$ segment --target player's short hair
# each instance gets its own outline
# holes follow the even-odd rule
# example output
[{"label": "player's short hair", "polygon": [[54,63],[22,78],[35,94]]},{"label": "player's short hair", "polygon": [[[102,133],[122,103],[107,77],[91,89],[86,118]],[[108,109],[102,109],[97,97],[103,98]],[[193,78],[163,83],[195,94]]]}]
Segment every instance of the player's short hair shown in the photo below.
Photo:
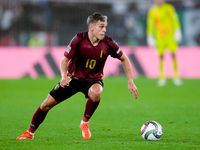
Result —
[{"label": "player's short hair", "polygon": [[98,12],[94,12],[93,14],[88,16],[87,21],[87,23],[88,27],[90,23],[91,25],[91,23],[94,24],[100,20],[100,21],[104,21],[107,22],[107,16],[105,16]]}]

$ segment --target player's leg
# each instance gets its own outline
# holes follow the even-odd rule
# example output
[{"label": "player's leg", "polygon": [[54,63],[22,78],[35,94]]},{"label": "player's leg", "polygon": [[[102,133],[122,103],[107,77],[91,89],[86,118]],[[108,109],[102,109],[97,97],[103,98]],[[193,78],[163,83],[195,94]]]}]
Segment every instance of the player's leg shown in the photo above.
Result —
[{"label": "player's leg", "polygon": [[166,84],[166,80],[164,72],[164,58],[165,44],[164,45],[163,41],[158,41],[157,44],[157,48],[159,56],[159,75],[158,86],[164,86]]},{"label": "player's leg", "polygon": [[170,40],[168,47],[170,51],[172,56],[173,66],[174,73],[173,78],[178,78],[178,70],[176,57],[175,53],[177,49],[178,45],[177,44],[173,39],[171,42]]},{"label": "player's leg", "polygon": [[29,127],[28,131],[32,132],[30,133],[35,133],[35,132],[39,126],[44,120],[49,110],[57,104],[57,102],[49,93],[46,99],[36,111],[33,116],[30,127]]},{"label": "player's leg", "polygon": [[178,71],[177,62],[176,58],[175,53],[172,53],[173,65],[174,70],[173,81],[174,85],[179,86],[181,86],[183,83],[181,79],[179,78]]},{"label": "player's leg", "polygon": [[177,49],[178,45],[175,41],[171,41],[169,44],[169,49],[171,52],[172,57],[173,65],[174,72],[173,79],[174,84],[178,86],[182,85],[182,80],[179,79],[178,70],[177,60],[176,57],[175,53]]},{"label": "player's leg", "polygon": [[32,119],[31,124],[29,128],[26,132],[22,133],[22,135],[16,138],[19,139],[33,139],[35,131],[36,131],[39,126],[44,120],[49,110],[59,103],[70,97],[74,94],[78,92],[79,89],[77,85],[76,81],[70,81],[70,85],[68,87],[62,88],[59,83],[51,90],[46,99],[40,106],[36,111],[33,116]]},{"label": "player's leg", "polygon": [[46,99],[38,108],[34,114],[31,121],[31,125],[30,125],[28,130],[26,132],[22,133],[23,134],[15,139],[32,139],[34,138],[34,134],[37,129],[39,126],[44,120],[49,110],[57,104],[57,101],[49,94]]},{"label": "player's leg", "polygon": [[164,65],[163,60],[164,62],[164,57],[165,56],[161,55],[159,57],[159,78],[160,80],[165,79],[164,69]]},{"label": "player's leg", "polygon": [[85,122],[88,122],[91,117],[98,106],[100,101],[100,97],[103,91],[103,87],[98,83],[96,83],[92,85],[89,89],[88,94],[89,98],[86,104],[86,107],[83,119],[81,119]]},{"label": "player's leg", "polygon": [[170,54],[172,55],[173,65],[174,73],[173,78],[175,78],[173,79],[178,78],[178,70],[176,57],[175,53]]},{"label": "player's leg", "polygon": [[103,91],[103,85],[98,83],[95,83],[89,88],[88,93],[86,96],[88,95],[89,98],[86,104],[84,115],[80,125],[80,127],[82,131],[82,137],[85,139],[90,139],[91,135],[91,133],[89,129],[89,126],[88,126],[90,118],[91,118],[98,106],[100,101],[100,97]]}]

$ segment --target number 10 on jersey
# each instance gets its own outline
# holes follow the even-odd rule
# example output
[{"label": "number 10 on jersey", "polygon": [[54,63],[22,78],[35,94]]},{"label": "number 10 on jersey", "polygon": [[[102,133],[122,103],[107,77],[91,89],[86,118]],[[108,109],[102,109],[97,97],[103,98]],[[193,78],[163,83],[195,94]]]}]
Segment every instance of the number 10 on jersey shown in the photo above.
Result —
[{"label": "number 10 on jersey", "polygon": [[94,69],[94,68],[96,64],[96,60],[92,59],[87,59],[86,64],[85,68],[86,67],[87,68]]}]

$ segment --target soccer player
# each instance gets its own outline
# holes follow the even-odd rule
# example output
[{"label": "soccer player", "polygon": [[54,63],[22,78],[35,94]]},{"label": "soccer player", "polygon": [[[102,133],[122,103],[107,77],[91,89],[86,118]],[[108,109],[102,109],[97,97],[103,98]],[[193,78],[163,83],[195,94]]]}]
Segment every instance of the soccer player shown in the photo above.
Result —
[{"label": "soccer player", "polygon": [[88,124],[90,119],[97,108],[99,104],[101,95],[103,91],[103,70],[106,60],[109,55],[120,60],[123,66],[127,76],[128,80],[128,88],[133,96],[135,93],[135,100],[138,96],[138,91],[133,81],[132,71],[130,62],[128,58],[122,51],[117,44],[112,38],[105,35],[106,31],[107,23],[107,17],[97,12],[89,15],[87,19],[88,31],[82,32],[75,35],[65,50],[64,55],[61,61],[60,65],[61,77],[61,81],[51,90],[46,99],[38,108],[34,114],[30,125],[29,129],[16,139],[33,139],[35,131],[36,131],[45,118],[49,110],[61,102],[67,99],[78,92],[82,92],[88,100],[87,99],[85,110],[83,117],[81,121],[80,127],[82,131],[82,137],[85,139],[90,139],[91,135]]},{"label": "soccer player", "polygon": [[179,79],[178,72],[177,63],[175,53],[178,46],[178,44],[181,40],[182,37],[181,32],[180,25],[178,17],[174,8],[171,4],[165,3],[165,0],[154,0],[155,4],[149,11],[148,13],[147,22],[147,44],[151,47],[156,47],[159,54],[159,68],[160,70],[158,84],[160,86],[164,86],[166,83],[166,79],[164,74],[163,61],[163,57],[164,53],[167,48],[169,49],[172,55],[173,61],[173,66],[174,70],[173,81],[175,85],[179,86],[182,84],[182,80]]}]

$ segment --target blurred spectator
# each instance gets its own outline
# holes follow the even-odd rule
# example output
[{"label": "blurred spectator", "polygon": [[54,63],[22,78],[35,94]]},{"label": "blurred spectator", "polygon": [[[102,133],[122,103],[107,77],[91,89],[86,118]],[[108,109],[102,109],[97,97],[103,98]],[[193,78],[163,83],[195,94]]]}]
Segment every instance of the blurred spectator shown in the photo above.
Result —
[{"label": "blurred spectator", "polygon": [[[23,46],[28,46],[29,34],[33,32],[33,31],[44,32],[51,35],[52,45],[65,45],[74,35],[76,31],[82,31],[87,29],[87,27],[83,16],[86,16],[92,12],[97,11],[107,15],[109,19],[109,23],[107,35],[115,38],[120,45],[146,45],[146,17],[148,9],[153,5],[153,0],[145,1],[146,0],[124,1],[116,1],[109,0],[97,3],[87,2],[88,1],[75,0],[70,2],[51,0],[53,1],[45,0],[0,0],[0,46],[5,45],[14,46],[18,45]],[[179,44],[190,46],[195,46],[197,43],[197,31],[195,35],[190,33],[191,30],[195,30],[188,22],[195,18],[196,22],[198,22],[197,14],[188,12],[194,10],[200,10],[200,0],[171,0],[169,1],[178,11],[178,15],[181,16],[180,22],[183,27],[183,41]],[[53,38],[55,34],[56,38]]]},{"label": "blurred spectator", "polygon": [[13,10],[9,9],[8,9],[4,11],[2,16],[1,23],[1,29],[3,30],[7,30],[11,28],[9,27],[11,27],[14,15],[14,14]]},{"label": "blurred spectator", "polygon": [[200,33],[199,33],[196,38],[196,41],[199,46],[200,46]]},{"label": "blurred spectator", "polygon": [[28,46],[33,47],[42,47],[46,45],[46,34],[43,32],[33,32],[30,36],[30,38],[28,42]]},{"label": "blurred spectator", "polygon": [[126,36],[126,42],[125,44],[127,45],[134,46],[138,44],[137,41],[137,27],[139,26],[137,26],[133,15],[127,15],[126,19],[125,20],[125,27],[127,31]]}]

